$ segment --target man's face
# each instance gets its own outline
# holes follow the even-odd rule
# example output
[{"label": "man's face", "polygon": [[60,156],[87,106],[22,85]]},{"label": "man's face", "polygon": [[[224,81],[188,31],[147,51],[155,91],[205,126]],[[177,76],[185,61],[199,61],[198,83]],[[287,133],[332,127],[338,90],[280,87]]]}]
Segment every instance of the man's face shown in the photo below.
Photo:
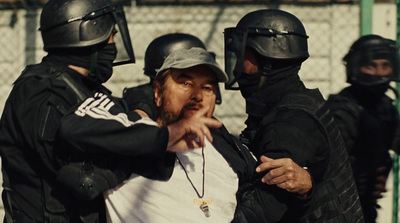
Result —
[{"label": "man's face", "polygon": [[159,117],[157,121],[160,125],[167,125],[177,121],[181,118],[186,117],[190,117],[198,112],[198,110],[204,106],[210,107],[206,114],[207,117],[212,117],[215,106],[217,87],[217,80],[214,73],[206,66],[201,65],[185,69],[171,69],[166,80],[163,88],[157,81],[155,84],[155,99],[157,106],[159,109]]},{"label": "man's face", "polygon": [[118,32],[114,27],[114,31],[113,29],[112,33],[109,38],[108,43],[108,44],[113,43],[115,43],[114,37]]},{"label": "man's face", "polygon": [[246,48],[245,53],[243,68],[243,72],[249,74],[253,74],[258,72],[258,64],[255,58],[255,54],[253,50],[249,48]]},{"label": "man's face", "polygon": [[388,76],[392,74],[393,73],[393,69],[392,65],[390,61],[385,59],[375,59],[366,64],[361,66],[360,68],[360,72],[363,73],[375,76]]}]

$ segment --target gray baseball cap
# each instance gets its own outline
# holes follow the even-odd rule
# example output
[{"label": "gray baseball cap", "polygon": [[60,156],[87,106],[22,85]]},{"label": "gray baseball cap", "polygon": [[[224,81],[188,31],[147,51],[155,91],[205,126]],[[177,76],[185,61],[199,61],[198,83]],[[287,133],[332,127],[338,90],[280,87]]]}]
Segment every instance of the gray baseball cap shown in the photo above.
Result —
[{"label": "gray baseball cap", "polygon": [[173,68],[176,69],[184,69],[192,67],[199,65],[205,65],[209,67],[213,71],[217,78],[218,82],[222,82],[226,83],[228,80],[227,74],[223,71],[210,53],[203,49],[198,47],[194,47],[189,49],[184,49],[173,51],[165,60],[162,66],[158,71],[156,75],[162,74],[165,70]]}]

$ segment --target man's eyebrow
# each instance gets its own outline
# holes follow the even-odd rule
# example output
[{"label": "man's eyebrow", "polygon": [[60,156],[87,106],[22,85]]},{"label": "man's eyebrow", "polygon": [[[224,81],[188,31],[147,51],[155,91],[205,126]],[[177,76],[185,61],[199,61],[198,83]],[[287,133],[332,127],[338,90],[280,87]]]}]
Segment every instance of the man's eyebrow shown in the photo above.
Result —
[{"label": "man's eyebrow", "polygon": [[217,85],[218,85],[218,81],[215,79],[207,81],[210,83],[208,84]]},{"label": "man's eyebrow", "polygon": [[390,61],[384,61],[383,64],[392,64],[392,62]]},{"label": "man's eyebrow", "polygon": [[177,78],[180,79],[194,79],[194,77],[193,76],[188,74],[184,72],[183,72],[179,74]]},{"label": "man's eyebrow", "polygon": [[[184,72],[180,73],[177,77],[178,81],[180,79],[188,79],[190,80],[195,79],[194,75],[191,75]],[[213,79],[209,79],[207,80],[208,84],[217,85],[218,83],[219,82],[215,79],[217,78]],[[200,73],[199,75],[201,75]]]}]

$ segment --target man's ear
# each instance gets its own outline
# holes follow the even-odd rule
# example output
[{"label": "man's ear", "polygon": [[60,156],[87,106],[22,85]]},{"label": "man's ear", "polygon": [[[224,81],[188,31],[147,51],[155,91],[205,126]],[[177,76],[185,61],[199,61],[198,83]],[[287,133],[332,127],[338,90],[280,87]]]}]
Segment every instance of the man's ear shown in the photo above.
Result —
[{"label": "man's ear", "polygon": [[161,97],[161,87],[159,83],[157,82],[155,82],[154,85],[154,92],[155,102],[157,107],[161,107],[162,102]]}]

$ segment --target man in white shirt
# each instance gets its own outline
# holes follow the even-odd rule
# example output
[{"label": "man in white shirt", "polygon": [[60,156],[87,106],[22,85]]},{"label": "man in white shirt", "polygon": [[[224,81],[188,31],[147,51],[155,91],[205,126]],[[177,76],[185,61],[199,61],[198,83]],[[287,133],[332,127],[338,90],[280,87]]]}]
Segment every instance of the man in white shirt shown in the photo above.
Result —
[{"label": "man in white shirt", "polygon": [[[206,146],[187,152],[176,153],[173,173],[168,181],[154,180],[135,174],[117,188],[107,191],[105,195],[109,222],[201,222],[205,220],[213,222],[229,222],[233,221],[236,204],[236,195],[239,185],[239,177],[226,159],[210,142],[206,140]],[[155,100],[160,113],[156,123],[160,125],[167,125],[175,122],[183,117],[198,116],[212,117],[215,106],[216,93],[218,88],[218,82],[227,82],[227,77],[209,53],[201,48],[193,48],[189,50],[180,50],[173,53],[169,56],[157,74],[157,78],[155,82]],[[251,169],[255,169],[255,161],[252,159]],[[192,139],[188,139],[188,143],[193,143]]]}]

